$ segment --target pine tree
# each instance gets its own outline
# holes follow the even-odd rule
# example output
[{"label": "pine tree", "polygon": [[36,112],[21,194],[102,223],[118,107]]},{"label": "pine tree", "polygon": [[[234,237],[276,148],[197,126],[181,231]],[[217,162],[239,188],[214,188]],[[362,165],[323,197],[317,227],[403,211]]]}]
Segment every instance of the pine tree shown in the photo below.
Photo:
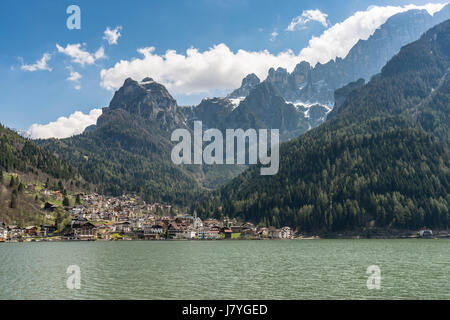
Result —
[{"label": "pine tree", "polygon": [[17,208],[17,195],[13,192],[11,196],[10,208],[13,208],[11,209]]},{"label": "pine tree", "polygon": [[65,198],[64,196],[63,205],[63,206],[67,207],[70,206],[70,202],[67,196]]},{"label": "pine tree", "polygon": [[10,181],[9,185],[10,187],[14,187],[15,183],[14,175],[13,177],[12,175]]}]

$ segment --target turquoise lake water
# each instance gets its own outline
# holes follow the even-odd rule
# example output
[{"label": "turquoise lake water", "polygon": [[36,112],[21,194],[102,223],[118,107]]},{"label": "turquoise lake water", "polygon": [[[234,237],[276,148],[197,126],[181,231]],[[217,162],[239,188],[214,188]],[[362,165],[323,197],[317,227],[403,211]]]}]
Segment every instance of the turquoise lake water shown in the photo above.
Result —
[{"label": "turquoise lake water", "polygon": [[[300,240],[278,241],[152,241],[83,242],[0,243],[0,299],[189,299],[200,300],[225,299],[450,299],[450,239],[428,240],[413,239],[403,240]],[[372,265],[378,266],[381,272],[380,289],[369,290],[367,286],[367,268]],[[71,264],[80,267],[81,289],[67,289],[67,279],[72,275],[65,273]]]}]

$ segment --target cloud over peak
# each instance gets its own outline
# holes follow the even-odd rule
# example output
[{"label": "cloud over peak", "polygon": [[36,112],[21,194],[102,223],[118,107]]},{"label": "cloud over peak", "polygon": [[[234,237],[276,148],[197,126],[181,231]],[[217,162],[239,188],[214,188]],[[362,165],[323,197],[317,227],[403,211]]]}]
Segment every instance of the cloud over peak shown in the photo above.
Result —
[{"label": "cloud over peak", "polygon": [[239,86],[243,77],[250,73],[254,73],[261,78],[265,78],[269,69],[273,67],[282,67],[292,70],[299,61],[299,57],[290,50],[282,52],[276,55],[270,53],[266,50],[262,51],[251,51],[239,50],[235,52],[231,51],[226,45],[222,43],[202,52],[195,48],[190,48],[184,53],[178,53],[174,50],[169,50],[161,55],[156,54],[154,47],[141,48],[137,50],[143,57],[130,60],[123,60],[117,63],[111,68],[101,70],[101,85],[108,90],[114,90],[119,88],[127,77],[131,77],[138,80],[149,76],[166,86],[173,94],[184,94],[208,93],[216,90],[228,90]]},{"label": "cloud over peak", "polygon": [[301,15],[294,18],[293,18],[291,22],[287,28],[286,31],[293,31],[299,26],[303,26],[310,22],[315,21],[321,23],[324,27],[328,27],[328,24],[327,19],[328,15],[324,13],[317,9],[315,10],[307,10],[303,11]]},{"label": "cloud over peak", "polygon": [[[371,6],[367,10],[355,12],[352,16],[341,22],[329,27],[328,15],[318,10],[309,10],[303,11],[302,15],[293,19],[288,29],[294,29],[311,21],[316,21],[328,27],[320,36],[311,38],[307,47],[296,54],[291,50],[286,50],[275,55],[266,50],[260,51],[252,51],[240,50],[233,52],[226,44],[220,43],[204,51],[194,48],[190,48],[184,52],[169,50],[162,54],[157,54],[154,47],[141,48],[136,51],[142,56],[126,60],[121,60],[110,68],[101,70],[101,86],[109,90],[116,90],[121,86],[126,78],[131,77],[137,80],[150,77],[163,84],[174,94],[188,95],[199,94],[212,94],[219,91],[227,91],[239,87],[241,81],[247,74],[254,73],[261,79],[265,79],[270,68],[284,67],[291,72],[300,61],[307,61],[313,65],[319,62],[325,63],[338,57],[344,58],[355,44],[360,40],[366,40],[383,24],[393,15],[413,9],[425,9],[431,14],[441,10],[446,4],[428,4],[421,6],[414,5],[400,6]],[[275,29],[270,37],[271,42],[277,38],[278,34]]]},{"label": "cloud over peak", "polygon": [[427,10],[431,14],[440,11],[445,5],[445,3],[431,3],[421,6],[414,5],[398,6],[371,6],[366,10],[357,12],[342,22],[336,24],[326,30],[318,37],[314,37],[309,41],[309,45],[300,52],[301,59],[309,62],[314,65],[318,62],[325,63],[337,57],[344,58],[355,44],[360,40],[366,40],[383,24],[393,15],[415,9]]},{"label": "cloud over peak", "polygon": [[86,128],[91,125],[96,124],[97,119],[102,113],[102,109],[92,109],[89,114],[85,114],[79,111],[75,112],[68,117],[62,117],[58,118],[55,122],[51,122],[45,125],[38,124],[34,124],[27,130],[26,135],[33,139],[42,139],[57,138],[59,139],[66,138],[83,133]]}]

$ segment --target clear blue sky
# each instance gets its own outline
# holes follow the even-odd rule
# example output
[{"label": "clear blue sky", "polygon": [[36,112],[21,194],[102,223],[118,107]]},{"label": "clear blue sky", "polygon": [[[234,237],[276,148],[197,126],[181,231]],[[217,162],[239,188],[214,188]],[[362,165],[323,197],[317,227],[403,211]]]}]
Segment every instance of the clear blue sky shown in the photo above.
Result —
[{"label": "clear blue sky", "polygon": [[[168,48],[182,53],[192,46],[202,51],[222,42],[234,52],[240,49],[251,51],[268,50],[273,55],[290,48],[296,53],[306,46],[310,37],[321,35],[326,28],[320,23],[309,24],[307,28],[293,32],[283,32],[294,17],[298,16],[305,10],[317,9],[328,14],[329,26],[344,20],[358,10],[365,10],[371,5],[387,5],[424,4],[430,2],[444,2],[439,0],[379,1],[374,0],[328,1],[308,0],[165,0],[157,1],[131,0],[127,1],[105,0],[66,1],[62,0],[1,0],[0,5],[0,74],[0,122],[12,128],[27,129],[32,123],[47,123],[61,116],[68,116],[77,110],[87,113],[92,109],[107,106],[113,93],[100,86],[100,70],[109,68],[122,59],[129,60],[140,55],[135,51],[139,48],[155,46],[155,54],[163,54]],[[97,60],[94,64],[83,66],[75,63],[66,55],[59,53],[56,47],[57,43],[64,47],[69,44],[85,43],[84,49],[92,53],[103,45],[107,58]],[[73,3],[81,7],[81,30],[67,30],[66,25],[66,8]],[[21,70],[21,64],[31,65],[43,57],[44,52],[53,54],[47,65],[53,70],[40,70],[33,72]],[[113,27],[123,26],[117,45],[109,45],[103,38],[106,27]],[[75,82],[67,80],[71,69],[82,75],[80,81],[81,89],[75,90]],[[280,33],[275,41],[269,41],[273,32]],[[178,99],[182,103],[190,99],[179,95]]]}]

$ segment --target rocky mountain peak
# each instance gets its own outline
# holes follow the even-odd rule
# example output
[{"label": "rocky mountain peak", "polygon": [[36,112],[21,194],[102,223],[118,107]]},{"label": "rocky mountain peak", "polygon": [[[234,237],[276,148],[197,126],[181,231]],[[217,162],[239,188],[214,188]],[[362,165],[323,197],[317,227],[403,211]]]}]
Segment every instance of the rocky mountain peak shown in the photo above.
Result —
[{"label": "rocky mountain peak", "polygon": [[136,114],[149,119],[156,119],[160,117],[165,113],[175,113],[177,109],[177,103],[164,86],[156,82],[151,78],[147,77],[140,82],[138,82],[130,78],[126,79],[123,86],[116,92],[109,106],[110,109],[123,109],[132,114]]},{"label": "rocky mountain peak", "polygon": [[298,64],[290,75],[284,68],[270,69],[266,81],[272,83],[281,97],[288,101],[298,101],[333,105],[335,90],[361,78],[367,81],[374,75],[380,72],[382,67],[405,45],[417,40],[424,32],[433,26],[442,22],[450,17],[450,5],[448,5],[432,16],[425,10],[411,10],[401,13],[392,16],[366,40],[359,40],[344,58],[337,58],[324,64],[318,63],[313,67],[308,63],[304,61]]},{"label": "rocky mountain peak", "polygon": [[293,71],[293,74],[296,75],[302,75],[306,77],[310,71],[311,70],[311,66],[308,62],[304,61],[303,61],[296,65],[296,66]]},{"label": "rocky mountain peak", "polygon": [[278,69],[270,68],[269,72],[268,73],[268,80],[271,82],[283,82],[287,83],[289,75],[289,74],[287,71],[287,69],[279,67]]},{"label": "rocky mountain peak", "polygon": [[260,84],[260,80],[257,76],[257,75],[253,73],[248,75],[242,80],[241,88],[235,90],[230,94],[226,97],[229,98],[237,98],[244,97],[248,96],[248,95],[253,88]]},{"label": "rocky mountain peak", "polygon": [[103,114],[98,118],[96,126],[92,126],[87,128],[86,132],[94,131],[97,127],[125,118],[127,113],[133,117],[139,117],[148,120],[153,120],[163,128],[167,129],[181,125],[184,125],[184,117],[180,111],[176,101],[162,84],[158,83],[148,76],[140,82],[128,77],[121,88],[116,91],[112,99],[108,108],[103,108]]},{"label": "rocky mountain peak", "polygon": [[260,79],[258,78],[256,74],[253,73],[248,75],[243,79],[242,83],[242,87],[248,88],[252,88],[256,86],[260,83]]}]

